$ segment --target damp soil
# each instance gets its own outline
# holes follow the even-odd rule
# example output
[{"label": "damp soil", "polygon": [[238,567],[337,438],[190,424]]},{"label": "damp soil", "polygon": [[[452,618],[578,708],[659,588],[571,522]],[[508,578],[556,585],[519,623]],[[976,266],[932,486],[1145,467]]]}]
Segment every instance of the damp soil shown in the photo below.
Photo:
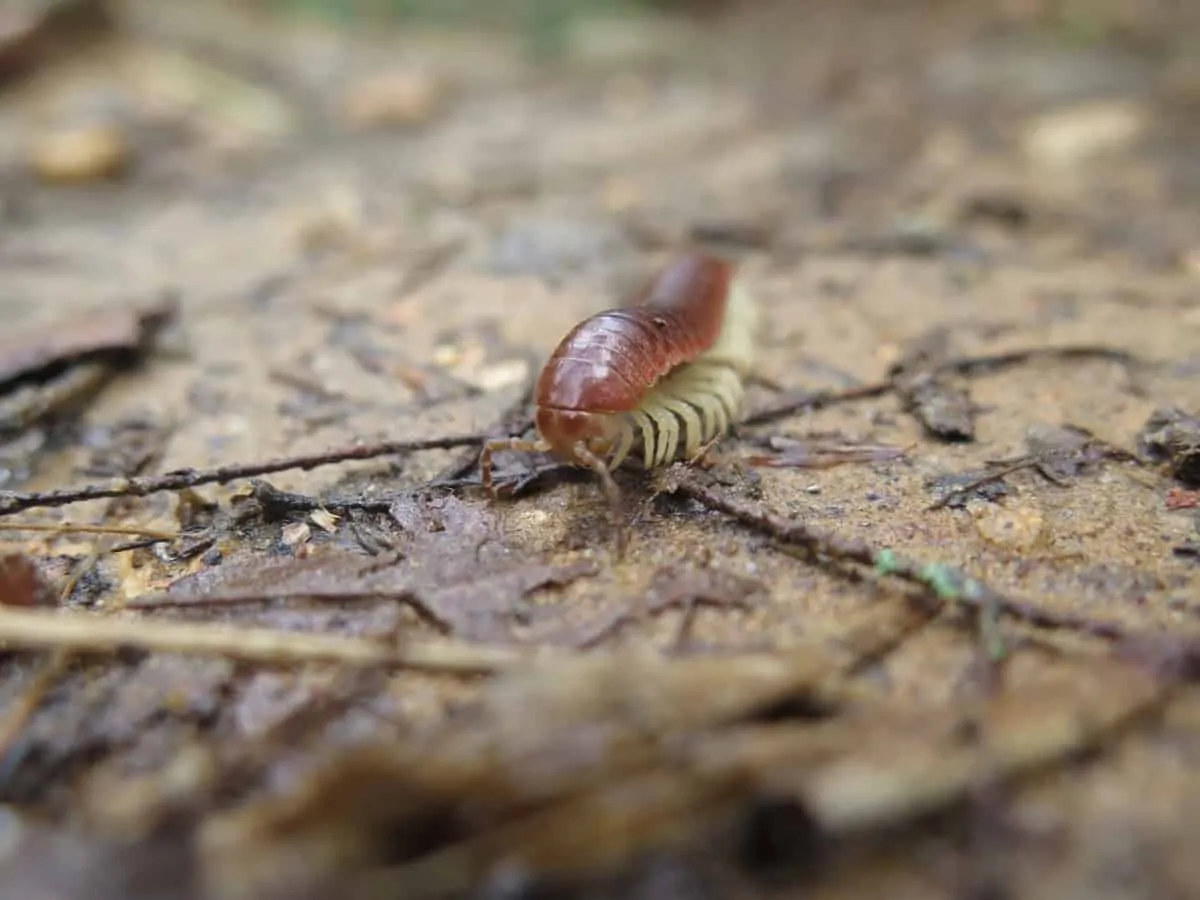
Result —
[{"label": "damp soil", "polygon": [[[1101,4],[818,1],[584,17],[548,58],[519,34],[293,18],[224,4],[117,3],[48,23],[31,11],[0,37],[0,839],[0,896],[61,898],[488,897],[1184,897],[1200,890],[1192,833],[1200,801],[1200,297],[1200,17],[1178,4],[1143,4],[1134,15]],[[619,474],[629,546],[622,552],[598,481],[523,454],[498,453],[499,498],[479,489],[478,443],[526,429],[528,386],[556,342],[581,318],[616,304],[671,254],[697,246],[734,258],[765,319],[743,422],[694,466]]]}]

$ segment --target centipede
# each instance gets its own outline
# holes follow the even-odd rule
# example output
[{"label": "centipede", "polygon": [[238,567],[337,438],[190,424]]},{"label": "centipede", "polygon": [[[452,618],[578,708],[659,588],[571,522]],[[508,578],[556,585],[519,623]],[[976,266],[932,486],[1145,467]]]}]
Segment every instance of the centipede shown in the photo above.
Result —
[{"label": "centipede", "polygon": [[758,308],[732,262],[697,250],[678,255],[654,273],[620,306],[589,316],[566,334],[540,371],[533,392],[535,439],[511,437],[486,441],[479,456],[482,487],[494,497],[493,453],[504,450],[548,454],[558,461],[592,470],[601,480],[620,531],[620,492],[611,472],[634,461],[648,471],[684,459],[693,460],[729,431],[740,411],[755,350]]}]

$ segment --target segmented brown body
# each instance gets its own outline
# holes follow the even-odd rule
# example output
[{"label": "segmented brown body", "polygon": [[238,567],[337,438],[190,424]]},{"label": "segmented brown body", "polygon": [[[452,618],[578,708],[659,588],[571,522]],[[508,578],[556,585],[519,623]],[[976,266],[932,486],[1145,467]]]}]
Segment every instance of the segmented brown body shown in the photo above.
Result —
[{"label": "segmented brown body", "polygon": [[636,452],[647,468],[665,464],[684,454],[694,456],[729,428],[743,397],[743,379],[751,367],[758,310],[747,292],[736,284],[731,264],[700,252],[678,257],[644,285],[627,306],[594,315],[571,330],[549,358],[535,386],[537,441],[510,439],[487,442],[480,459],[484,485],[491,489],[491,455],[501,449],[549,452],[562,460],[591,468],[600,475],[615,508],[619,492],[610,472]]},{"label": "segmented brown body", "polygon": [[701,254],[683,256],[645,285],[627,308],[606,311],[586,319],[568,333],[546,363],[537,382],[534,400],[539,408],[604,413],[634,411],[647,391],[672,369],[694,359],[714,344],[722,328],[733,268],[725,261]]}]

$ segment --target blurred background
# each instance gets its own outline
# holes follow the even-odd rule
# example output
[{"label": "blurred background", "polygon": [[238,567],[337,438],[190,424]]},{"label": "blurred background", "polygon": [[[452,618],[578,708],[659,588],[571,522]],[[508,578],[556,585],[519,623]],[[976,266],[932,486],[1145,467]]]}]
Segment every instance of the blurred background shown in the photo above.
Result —
[{"label": "blurred background", "polygon": [[[781,174],[788,183],[829,197],[848,186],[847,172],[900,176],[918,194],[917,181],[1011,162],[1072,180],[1072,166],[1133,150],[1167,167],[1156,173],[1193,197],[1196,164],[1187,159],[1200,103],[1200,12],[1196,4],[1166,0],[917,0],[904,4],[867,0],[494,0],[227,0],[7,0],[0,9],[0,165],[10,198],[29,177],[40,184],[132,180],[133,186],[167,186],[226,167],[331,139],[343,145],[416,147],[423,131],[440,125],[455,131],[412,176],[421,186],[456,197],[490,182],[528,182],[581,165],[601,179],[635,173],[643,150],[661,156],[710,139],[724,115],[728,131],[758,141],[760,182]],[[586,107],[589,125],[566,154],[535,148],[566,143]],[[487,119],[490,100],[495,121],[469,129],[466,118]],[[774,154],[765,151],[767,135],[782,136]],[[709,121],[687,124],[707,105]]]},{"label": "blurred background", "polygon": [[[0,0],[0,337],[9,338],[0,402],[0,489],[44,491],[95,480],[245,463],[366,441],[477,436],[517,427],[523,388],[568,328],[619,298],[664,253],[696,240],[740,252],[767,314],[753,408],[799,395],[778,438],[878,444],[907,458],[825,471],[765,468],[746,495],[836,533],[957,567],[981,560],[982,578],[1035,604],[1175,631],[1196,615],[1197,495],[1145,470],[1080,462],[1067,475],[1016,473],[1013,487],[975,476],[997,460],[1042,459],[1044,428],[1080,427],[1110,447],[1131,448],[1156,406],[1196,409],[1200,369],[1200,3],[1195,0],[358,0]],[[594,484],[577,482],[505,505],[464,499],[415,547],[475,588],[456,593],[450,621],[537,645],[622,612],[665,563],[754,574],[774,596],[743,620],[704,612],[696,646],[857,646],[852,628],[903,604],[805,560],[764,551],[764,541],[683,504],[658,504],[638,522],[638,557],[609,573],[602,549],[607,510]],[[81,666],[46,705],[36,667],[9,653],[12,677],[0,681],[11,708],[33,683],[7,734],[19,751],[7,795],[53,822],[89,815],[98,835],[137,833],[108,782],[81,800],[84,772],[165,772],[166,822],[183,809],[169,763],[199,730],[231,755],[313,708],[326,741],[383,733],[388,749],[458,713],[468,688],[397,676],[345,730],[325,729],[325,696],[299,674],[142,665],[114,655],[108,677]],[[856,857],[846,871],[864,885],[838,897],[1195,897],[1196,874],[1196,691],[1174,719],[1082,772],[1072,744],[1059,795],[1023,806],[962,853],[989,868],[997,838],[1021,832],[1024,882],[930,892],[881,889]],[[27,551],[68,580],[62,601],[104,607],[241,563],[302,561],[313,547],[401,548],[425,526],[371,512],[383,538],[370,547],[354,525],[243,517],[244,485],[221,483],[185,499],[161,495],[70,509],[69,516],[177,531],[218,515],[205,544],[181,533],[188,552],[104,553],[55,535]],[[886,389],[814,412],[803,392],[852,390],[893,378],[898,362],[1006,355],[1029,362],[973,380],[970,413],[982,411],[975,441],[930,437]],[[907,631],[860,672],[886,702],[918,700],[937,714],[977,681],[975,637],[955,626]],[[268,488],[319,498],[376,498],[469,471],[448,450],[273,473]],[[542,601],[508,597],[494,570],[465,567],[587,557],[595,551],[606,566]],[[143,367],[110,379],[98,351],[130,348],[131,308],[166,305],[180,311]],[[1075,735],[1123,675],[1089,650],[1075,680],[1081,691],[1047,733]],[[887,860],[945,887],[949,860],[906,824]],[[1030,673],[1076,657],[1039,635],[1014,669],[1031,708],[1042,696]],[[340,611],[310,630],[396,636],[394,619]],[[951,513],[929,505],[939,484],[985,486]],[[5,896],[101,897],[85,865],[73,893],[4,892]],[[953,759],[977,725],[944,719]],[[279,739],[280,757],[313,753],[317,737]],[[231,845],[231,872],[258,866],[255,850]],[[38,879],[58,880],[60,856],[25,866]],[[363,685],[346,683],[345,708],[366,707]],[[21,870],[26,852],[5,836],[12,870]],[[925,747],[925,712],[913,717],[914,746]],[[1089,347],[1047,361],[1038,350]],[[67,399],[84,409],[59,424]]]}]

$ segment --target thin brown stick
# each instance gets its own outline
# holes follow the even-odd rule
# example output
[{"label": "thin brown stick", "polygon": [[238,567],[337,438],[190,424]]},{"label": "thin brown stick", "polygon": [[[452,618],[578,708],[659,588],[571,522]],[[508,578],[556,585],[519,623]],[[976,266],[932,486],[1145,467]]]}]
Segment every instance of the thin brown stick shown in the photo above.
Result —
[{"label": "thin brown stick", "polygon": [[475,645],[446,640],[429,640],[398,647],[384,640],[208,624],[154,621],[143,618],[127,618],[0,608],[0,644],[31,649],[57,648],[83,653],[111,653],[127,646],[149,651],[205,656],[221,656],[278,665],[312,662],[325,662],[356,666],[385,666],[455,674],[491,674],[516,666],[528,659],[528,655],[509,648]]},{"label": "thin brown stick", "polygon": [[1023,470],[1032,469],[1049,481],[1061,487],[1069,487],[1072,482],[1055,474],[1050,467],[1055,462],[1090,462],[1089,453],[1099,451],[1101,458],[1138,463],[1142,462],[1136,455],[1120,447],[1107,442],[1080,428],[1074,428],[1086,437],[1079,446],[1066,449],[1054,449],[1001,460],[987,461],[990,470],[967,482],[953,487],[933,503],[926,507],[927,511],[934,511],[945,507],[959,498],[967,496],[983,486],[1000,481],[1010,475]]},{"label": "thin brown stick", "polygon": [[82,523],[78,524],[68,523],[59,524],[41,523],[0,522],[0,531],[32,532],[56,534],[76,534],[123,535],[150,538],[159,541],[169,541],[177,538],[179,533],[134,526],[126,526]]},{"label": "thin brown stick", "polygon": [[984,474],[965,483],[952,488],[931,504],[926,507],[926,511],[935,511],[945,507],[958,498],[968,495],[986,485],[1000,481],[1012,474],[1036,466],[1039,461],[1033,457],[1027,457],[1015,462],[1004,465]]},{"label": "thin brown stick", "polygon": [[839,390],[816,391],[803,393],[749,414],[738,423],[739,427],[766,424],[802,411],[810,411],[825,408],[839,403],[882,396],[892,391],[893,386],[891,381],[881,381]]},{"label": "thin brown stick", "polygon": [[310,470],[321,466],[432,449],[446,449],[481,443],[486,437],[479,434],[472,434],[407,441],[389,441],[338,448],[320,453],[277,458],[253,463],[238,463],[201,470],[185,469],[150,477],[121,479],[73,488],[31,493],[0,492],[0,515],[8,515],[31,508],[60,506],[89,500],[133,496],[139,497],[160,492],[183,490],[213,483],[223,484],[233,481],[291,469]]},{"label": "thin brown stick", "polygon": [[936,366],[935,371],[942,372],[951,371],[968,375],[1030,362],[1040,358],[1065,360],[1096,359],[1117,362],[1127,366],[1143,365],[1144,361],[1128,351],[1099,345],[1067,345],[1024,348],[1000,353],[950,359]]},{"label": "thin brown stick", "polygon": [[1117,622],[1051,611],[1030,602],[1009,597],[949,566],[938,564],[921,564],[886,549],[876,550],[861,539],[847,538],[814,529],[797,520],[788,519],[770,512],[760,505],[728,496],[700,482],[693,473],[685,473],[665,481],[665,490],[682,494],[710,509],[724,513],[744,525],[784,543],[802,548],[814,556],[824,556],[873,568],[878,574],[892,576],[916,585],[936,598],[972,608],[990,607],[1011,617],[1038,627],[1072,631],[1109,641],[1130,641],[1140,635]]},{"label": "thin brown stick", "polygon": [[313,512],[320,510],[336,513],[343,513],[353,510],[368,512],[385,512],[399,499],[397,495],[321,499],[304,494],[280,490],[263,479],[251,479],[250,496],[259,503],[268,519],[282,518],[289,514]]},{"label": "thin brown stick", "polygon": [[61,588],[59,599],[59,607],[65,606],[70,599],[79,583],[88,572],[95,566],[103,551],[101,545],[99,544],[92,546],[88,554],[73,569]]},{"label": "thin brown stick", "polygon": [[[317,603],[347,603],[388,600],[408,608],[423,622],[446,636],[453,632],[453,624],[441,615],[416,592],[406,588],[395,590],[374,588],[362,590],[311,590],[286,595],[287,601],[309,601]],[[169,608],[179,608],[193,610],[263,605],[271,602],[277,598],[269,592],[254,591],[245,593],[187,595],[155,594],[126,601],[124,608],[128,610],[153,610]]]},{"label": "thin brown stick", "polygon": [[[1001,353],[949,359],[932,368],[931,373],[955,373],[968,376],[1024,363],[1041,358],[1064,359],[1100,359],[1113,361],[1129,366],[1145,364],[1131,353],[1115,348],[1087,345],[1070,346],[1025,348]],[[742,420],[738,425],[757,425],[769,423],[801,411],[817,410],[840,403],[882,396],[893,392],[897,386],[894,378],[837,390],[818,391],[802,394],[751,413]]]}]

